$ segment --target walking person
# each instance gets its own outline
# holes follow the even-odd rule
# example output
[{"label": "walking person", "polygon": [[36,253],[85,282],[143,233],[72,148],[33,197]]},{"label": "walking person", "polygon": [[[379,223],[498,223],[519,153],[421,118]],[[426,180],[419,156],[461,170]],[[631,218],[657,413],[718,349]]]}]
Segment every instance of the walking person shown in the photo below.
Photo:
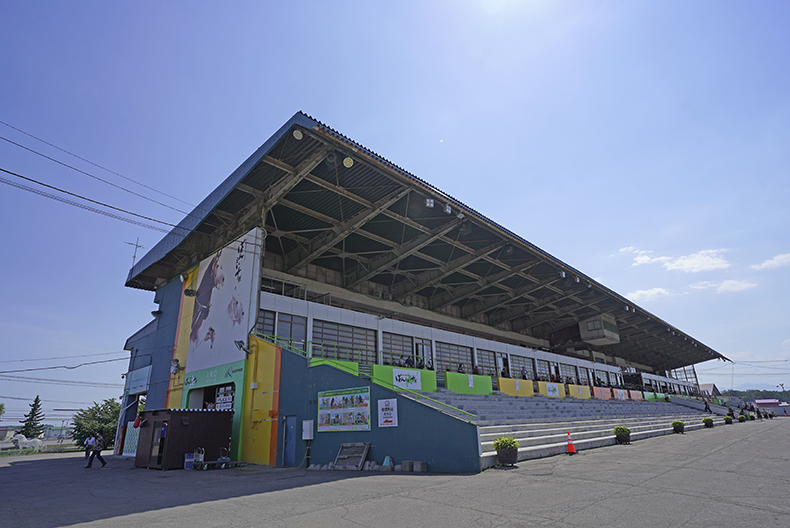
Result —
[{"label": "walking person", "polygon": [[104,441],[103,436],[101,431],[99,431],[96,436],[94,445],[92,453],[89,459],[88,464],[85,468],[91,468],[95,456],[101,463],[102,467],[106,466],[106,461],[101,457],[101,452],[104,446]]},{"label": "walking person", "polygon": [[95,438],[93,434],[90,434],[85,440],[83,446],[84,444],[85,450],[85,459],[88,459],[92,451],[95,444]]}]

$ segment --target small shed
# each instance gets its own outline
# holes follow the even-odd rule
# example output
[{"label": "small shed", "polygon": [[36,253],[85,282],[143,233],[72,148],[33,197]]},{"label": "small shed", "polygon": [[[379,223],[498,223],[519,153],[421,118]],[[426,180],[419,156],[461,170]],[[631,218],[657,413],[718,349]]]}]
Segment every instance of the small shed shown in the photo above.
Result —
[{"label": "small shed", "polygon": [[231,440],[233,410],[174,409],[144,410],[140,415],[139,437],[134,466],[161,470],[184,468],[185,454],[192,453],[198,448],[204,449],[206,461],[217,460],[223,453],[221,449],[229,449]]}]

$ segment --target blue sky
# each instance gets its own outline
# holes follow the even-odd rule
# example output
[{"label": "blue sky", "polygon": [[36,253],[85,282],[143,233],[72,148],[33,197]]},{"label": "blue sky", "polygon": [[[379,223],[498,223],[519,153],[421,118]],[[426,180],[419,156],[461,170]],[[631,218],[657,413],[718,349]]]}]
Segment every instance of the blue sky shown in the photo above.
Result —
[{"label": "blue sky", "polygon": [[[172,224],[213,189],[294,113],[302,110],[445,191],[737,362],[699,365],[700,382],[715,382],[721,388],[790,385],[790,327],[786,297],[790,273],[790,3],[705,1],[583,2],[448,1],[444,2],[188,2],[117,4],[98,2],[4,2],[0,7],[0,137],[0,168]],[[0,303],[0,372],[126,358],[121,351],[125,339],[150,320],[154,294],[123,288],[137,237],[148,250],[163,234],[102,216],[4,184],[0,188],[3,294]],[[54,408],[75,408],[121,394],[119,387],[69,386],[1,379],[0,395],[11,423],[39,393],[52,419],[71,414]],[[75,368],[23,372],[12,375],[121,385],[125,360]],[[143,199],[6,142],[13,141],[148,198]],[[30,137],[25,132],[114,172],[108,172]],[[0,172],[5,180],[23,183],[18,177]]]}]

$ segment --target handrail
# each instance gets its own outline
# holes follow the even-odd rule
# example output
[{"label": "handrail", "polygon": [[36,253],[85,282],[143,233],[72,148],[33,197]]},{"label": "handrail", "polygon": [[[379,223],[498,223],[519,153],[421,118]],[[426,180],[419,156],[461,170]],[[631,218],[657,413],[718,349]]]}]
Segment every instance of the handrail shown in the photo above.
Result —
[{"label": "handrail", "polygon": [[473,414],[454,407],[445,403],[433,399],[419,392],[400,387],[395,387],[395,385],[384,380],[378,379],[374,380],[369,378],[376,383],[384,386],[396,392],[400,392],[403,391],[408,393],[415,397],[414,399],[416,402],[418,398],[423,398],[439,406],[439,411],[448,414],[445,410],[446,408],[467,416],[469,424],[477,416]]},{"label": "handrail", "polygon": [[307,344],[312,356],[316,356],[315,352],[316,344],[322,353],[321,357],[328,359],[333,359],[324,355],[323,355],[325,351],[333,351],[335,356],[334,359],[339,359],[339,351],[345,351],[353,357],[353,352],[357,352],[361,360],[363,357],[366,364],[376,364],[376,353],[370,349],[334,343],[329,343],[317,341],[309,341]]},{"label": "handrail", "polygon": [[307,352],[298,347],[294,346],[293,343],[302,341],[297,341],[291,338],[285,338],[277,336],[268,335],[253,331],[252,334],[258,337],[290,351],[306,357],[307,356]]}]

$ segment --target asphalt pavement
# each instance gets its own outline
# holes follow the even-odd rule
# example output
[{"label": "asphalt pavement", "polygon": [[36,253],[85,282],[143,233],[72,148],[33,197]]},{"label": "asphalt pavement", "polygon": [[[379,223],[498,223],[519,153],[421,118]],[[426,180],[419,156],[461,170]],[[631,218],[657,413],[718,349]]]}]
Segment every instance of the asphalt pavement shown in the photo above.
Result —
[{"label": "asphalt pavement", "polygon": [[106,468],[86,469],[82,453],[24,455],[0,458],[0,527],[47,528],[64,526],[197,528],[202,527],[451,527],[653,527],[790,527],[790,419],[782,418],[696,430],[685,434],[656,437],[625,445],[617,445],[520,463],[514,468],[495,468],[475,475],[306,471],[302,469],[249,466],[238,469],[201,471],[185,470],[160,471],[135,468],[132,459],[108,455]]}]

